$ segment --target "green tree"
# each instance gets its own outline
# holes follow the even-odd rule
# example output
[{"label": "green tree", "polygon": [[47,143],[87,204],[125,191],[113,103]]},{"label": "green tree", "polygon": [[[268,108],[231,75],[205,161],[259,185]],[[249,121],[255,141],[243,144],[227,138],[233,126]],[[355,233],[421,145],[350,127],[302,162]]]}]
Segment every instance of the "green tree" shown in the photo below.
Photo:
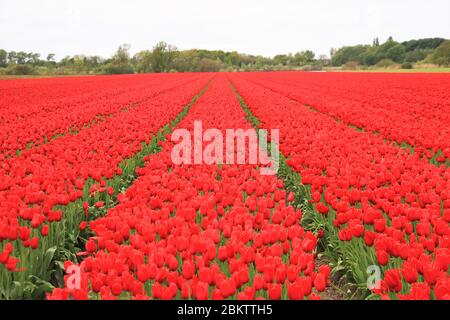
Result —
[{"label": "green tree", "polygon": [[394,41],[392,37],[389,37],[386,42],[377,47],[377,52],[378,60],[386,59],[390,59],[388,57],[388,52],[389,50],[399,44],[397,43],[399,42]]},{"label": "green tree", "polygon": [[105,67],[105,72],[108,74],[125,74],[134,73],[134,70],[131,64],[131,60],[129,52],[130,46],[126,44],[120,46],[109,62]]},{"label": "green tree", "polygon": [[233,51],[225,54],[225,56],[224,60],[226,65],[228,66],[239,67],[241,66],[241,56],[237,51]]},{"label": "green tree", "polygon": [[127,44],[126,44],[119,46],[119,48],[118,49],[112,58],[112,63],[116,65],[125,65],[129,64],[130,60],[130,56],[129,52],[130,46]]},{"label": "green tree", "polygon": [[358,62],[359,64],[363,64],[364,62],[364,55],[370,46],[364,45],[355,45],[357,46],[344,47],[339,49],[333,53],[332,60],[332,64],[335,66],[340,66],[350,61],[354,62]]},{"label": "green tree", "polygon": [[197,71],[200,60],[199,54],[197,50],[186,50],[184,51],[180,51],[174,59],[172,66],[174,69],[180,72],[190,72]]},{"label": "green tree", "polygon": [[25,64],[29,59],[29,54],[23,51],[20,51],[16,53],[16,58],[17,64]]},{"label": "green tree", "polygon": [[73,58],[73,66],[77,74],[78,73],[83,73],[87,71],[86,68],[86,56],[82,55],[75,55]]},{"label": "green tree", "polygon": [[15,51],[11,51],[9,52],[8,53],[8,60],[10,64],[16,64],[18,59],[17,54],[17,52]]},{"label": "green tree", "polygon": [[201,59],[198,65],[198,71],[203,72],[219,72],[222,67],[223,66],[221,61],[219,60],[213,60],[208,58],[205,58]]},{"label": "green tree", "polygon": [[[292,59],[295,65],[302,66],[313,63],[315,60],[315,53],[310,50],[305,50],[307,51],[302,51],[295,54]],[[290,63],[289,59],[286,64],[290,64]]]},{"label": "green tree", "polygon": [[415,49],[417,50],[410,51],[406,53],[405,58],[405,62],[414,63],[425,59],[430,52],[428,51],[430,50]]},{"label": "green tree", "polygon": [[291,60],[292,62],[294,59],[293,57],[285,54],[277,54],[273,59],[273,64],[276,65],[280,65],[285,66],[289,64]]},{"label": "green tree", "polygon": [[362,61],[362,63],[365,65],[371,66],[376,64],[379,60],[378,55],[378,46],[373,46],[369,48],[361,55]]},{"label": "green tree", "polygon": [[445,41],[445,39],[441,38],[423,38],[425,39],[410,40],[402,43],[405,47],[407,52],[417,50],[432,49],[436,49],[441,43]]},{"label": "green tree", "polygon": [[144,50],[135,54],[133,58],[133,63],[135,67],[135,70],[139,73],[144,73],[151,72],[152,70],[152,52],[148,50]]},{"label": "green tree", "polygon": [[0,49],[0,67],[6,67],[8,63],[8,54],[6,50],[2,49]]},{"label": "green tree", "polygon": [[87,56],[84,61],[88,71],[97,68],[99,68],[103,62],[103,59],[99,56],[95,56]]},{"label": "green tree", "polygon": [[162,41],[158,43],[153,47],[151,58],[153,72],[166,72],[171,69],[171,65],[176,56],[177,52],[177,48]]},{"label": "green tree", "polygon": [[386,57],[389,59],[390,59],[395,62],[400,63],[404,61],[405,57],[406,51],[405,47],[401,44],[397,44],[389,48],[386,53]]},{"label": "green tree", "polygon": [[55,62],[55,54],[53,53],[49,53],[46,58],[47,62],[52,63],[50,62]]},{"label": "green tree", "polygon": [[69,66],[73,64],[73,58],[70,57],[70,56],[66,56],[60,61],[59,65],[64,66],[62,67],[66,67]]},{"label": "green tree", "polygon": [[450,40],[445,40],[447,41],[442,42],[440,46],[436,48],[436,49],[432,56],[432,61],[437,64],[441,66],[449,66],[450,64]]},{"label": "green tree", "polygon": [[29,53],[28,56],[28,60],[27,62],[32,64],[35,65],[40,65],[42,64],[42,60],[40,58],[40,54],[36,53]]}]

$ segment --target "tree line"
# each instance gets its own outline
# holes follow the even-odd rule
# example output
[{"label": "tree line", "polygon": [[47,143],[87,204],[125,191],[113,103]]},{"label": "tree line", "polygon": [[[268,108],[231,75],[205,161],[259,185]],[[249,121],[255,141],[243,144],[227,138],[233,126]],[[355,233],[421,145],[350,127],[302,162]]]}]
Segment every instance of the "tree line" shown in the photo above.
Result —
[{"label": "tree line", "polygon": [[406,41],[401,43],[396,41],[390,36],[385,42],[381,44],[378,38],[374,39],[372,45],[366,45],[346,46],[339,49],[331,51],[331,62],[333,66],[352,65],[372,66],[387,67],[394,64],[399,64],[404,68],[412,68],[414,64],[419,62],[436,64],[442,66],[448,66],[450,63],[450,41],[442,38],[430,38]]},{"label": "tree line", "polygon": [[160,41],[150,50],[143,50],[132,56],[130,52],[130,46],[125,44],[120,46],[111,58],[105,59],[99,56],[78,55],[65,57],[59,61],[55,61],[55,54],[50,54],[43,60],[39,54],[0,50],[0,73],[11,74],[30,74],[34,73],[41,74],[117,74],[159,72],[205,72],[250,70],[277,70],[309,66],[313,68],[329,64],[327,57],[316,59],[314,53],[309,50],[287,55],[278,55],[272,58],[265,57],[258,55],[249,55],[240,53],[236,51],[226,52],[222,50],[207,50],[201,49],[179,50],[174,46]]},{"label": "tree line", "polygon": [[416,63],[431,63],[446,66],[450,65],[450,41],[442,38],[434,38],[414,40],[398,43],[391,37],[381,44],[378,38],[370,45],[345,46],[338,49],[331,49],[330,58],[324,55],[316,57],[313,51],[309,50],[288,54],[280,54],[273,57],[243,54],[236,51],[227,52],[222,50],[205,50],[201,49],[179,50],[176,46],[161,42],[157,43],[151,50],[143,50],[131,56],[130,46],[125,44],[120,46],[112,57],[106,59],[99,56],[89,56],[83,55],[67,56],[56,62],[55,54],[48,54],[44,59],[39,53],[32,53],[0,50],[0,74],[22,75],[31,74],[119,74],[157,72],[205,72],[228,71],[259,71],[282,70],[320,70],[324,67],[331,66],[337,67],[374,66],[386,67],[395,64],[399,64],[404,68],[411,68]]}]

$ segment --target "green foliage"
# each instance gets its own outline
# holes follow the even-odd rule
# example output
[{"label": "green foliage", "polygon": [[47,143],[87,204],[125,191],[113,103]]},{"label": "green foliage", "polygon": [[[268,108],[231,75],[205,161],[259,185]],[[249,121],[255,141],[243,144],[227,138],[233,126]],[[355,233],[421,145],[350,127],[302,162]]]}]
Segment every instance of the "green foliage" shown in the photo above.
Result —
[{"label": "green foliage", "polygon": [[3,68],[7,66],[8,62],[8,54],[6,50],[0,49],[0,68]]},{"label": "green foliage", "polygon": [[[402,64],[405,62],[414,63],[425,60],[428,56],[436,51],[438,47],[444,43],[445,39],[439,38],[432,38],[413,40],[400,43],[396,42],[391,36],[381,45],[377,37],[371,45],[359,45],[342,47],[341,49],[331,51],[332,65],[337,66],[345,65],[349,62],[353,63],[356,62],[361,65],[368,66],[380,65],[387,65],[391,67],[392,63],[387,63],[389,60],[395,63]],[[440,60],[437,58],[432,62],[445,65],[445,59]]]},{"label": "green foliage", "polygon": [[423,39],[406,41],[401,44],[405,46],[407,52],[418,50],[436,49],[441,43],[445,41],[445,39],[441,38],[427,38]]},{"label": "green foliage", "polygon": [[404,63],[403,61],[401,68],[404,69],[411,69],[413,68],[413,64],[411,62],[405,61]]},{"label": "green foliage", "polygon": [[299,52],[294,55],[294,63],[297,65],[302,66],[313,63],[315,59],[315,55],[313,51],[308,50],[306,51]]},{"label": "green foliage", "polygon": [[198,67],[198,71],[203,72],[219,72],[222,67],[222,62],[219,60],[214,60],[206,58],[204,58],[199,62]]},{"label": "green foliage", "polygon": [[135,54],[132,60],[132,62],[137,73],[147,73],[152,71],[152,63],[151,58],[152,60],[152,55],[151,51],[145,50],[139,52]]},{"label": "green foliage", "polygon": [[153,49],[150,58],[153,73],[154,72],[166,72],[170,70],[172,64],[177,52],[177,48],[162,41],[153,47]]},{"label": "green foliage", "polygon": [[129,74],[134,73],[134,70],[132,66],[130,65],[116,65],[109,63],[104,68],[104,73],[107,74]]},{"label": "green foliage", "polygon": [[21,75],[33,74],[44,75],[56,74],[61,75],[84,74],[118,74],[160,72],[206,72],[225,71],[229,72],[238,71],[305,70],[307,71],[320,70],[325,66],[341,66],[345,69],[367,69],[371,66],[385,66],[390,67],[394,64],[407,66],[421,63],[445,65],[449,65],[448,52],[448,40],[441,38],[430,38],[407,41],[400,43],[390,37],[383,43],[376,37],[370,45],[363,45],[347,46],[337,49],[331,49],[330,58],[322,55],[317,58],[312,50],[307,50],[286,54],[278,54],[272,58],[258,55],[243,54],[236,51],[193,49],[180,51],[174,46],[162,41],[158,43],[150,50],[143,50],[130,57],[130,45],[122,45],[110,59],[103,59],[98,56],[89,56],[83,55],[67,56],[56,62],[54,54],[49,54],[43,59],[36,53],[9,51],[0,49],[0,74]]},{"label": "green foliage", "polygon": [[109,62],[105,66],[103,71],[107,74],[125,74],[134,73],[134,69],[131,64],[131,60],[129,52],[130,46],[126,44],[120,46],[114,55]]},{"label": "green foliage", "polygon": [[370,49],[369,49],[364,53],[362,55],[362,64],[370,66],[375,65],[378,61],[379,60],[378,57],[376,50],[377,49],[372,48]]},{"label": "green foliage", "polygon": [[450,64],[450,40],[445,40],[447,41],[442,42],[438,48],[437,47],[434,53],[433,52],[432,58],[433,62],[441,66],[449,66]]},{"label": "green foliage", "polygon": [[356,45],[358,46],[344,47],[336,51],[332,57],[332,65],[335,66],[340,66],[345,64],[350,61],[355,61],[359,63],[360,64],[364,64],[364,58],[365,54],[369,48],[371,46],[361,45]]},{"label": "green foliage", "polygon": [[407,62],[414,63],[425,59],[431,51],[430,49],[415,49],[417,50],[410,51],[405,54],[405,62]]},{"label": "green foliage", "polygon": [[404,46],[400,44],[398,44],[389,48],[386,53],[386,57],[389,59],[390,59],[395,62],[400,63],[405,59],[406,50]]},{"label": "green foliage", "polygon": [[393,66],[396,64],[390,59],[383,59],[379,61],[376,65],[377,67],[382,68],[388,68]]},{"label": "green foliage", "polygon": [[54,61],[55,57],[55,54],[51,53],[49,55],[48,53],[46,60],[49,62],[54,62],[55,60]]},{"label": "green foliage", "polygon": [[188,50],[184,51],[180,51],[174,59],[172,66],[174,69],[180,72],[192,72],[197,71],[199,62],[201,58],[200,58],[197,50]]},{"label": "green foliage", "polygon": [[349,60],[351,61],[347,61],[344,65],[343,68],[346,70],[356,70],[359,64],[359,62],[357,61]]},{"label": "green foliage", "polygon": [[376,52],[379,59],[379,60],[388,58],[388,53],[390,49],[398,45],[398,42],[394,41],[392,37],[389,37],[387,41],[378,47],[377,48]]},{"label": "green foliage", "polygon": [[34,69],[32,65],[28,64],[16,64],[12,65],[9,65],[7,68],[6,73],[9,75],[30,75],[34,74]]}]

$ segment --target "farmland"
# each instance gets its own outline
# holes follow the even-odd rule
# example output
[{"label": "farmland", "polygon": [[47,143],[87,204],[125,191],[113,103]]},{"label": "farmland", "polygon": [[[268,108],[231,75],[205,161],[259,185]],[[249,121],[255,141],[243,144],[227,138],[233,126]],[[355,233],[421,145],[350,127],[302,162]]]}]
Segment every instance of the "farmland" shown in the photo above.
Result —
[{"label": "farmland", "polygon": [[[2,80],[0,86],[0,299],[272,299],[450,299],[450,76],[446,74],[259,72],[233,73],[179,73]],[[230,150],[214,149],[214,161],[197,162],[195,145],[207,151],[211,136],[198,140],[194,124],[198,120],[216,139],[227,135],[228,129],[241,129],[246,132],[273,130],[257,161],[251,161],[251,141],[244,145],[248,150],[231,150],[231,158],[238,158],[244,152],[246,163],[228,162]],[[183,156],[195,160],[180,164],[173,161],[174,135],[180,129],[193,138],[194,152],[183,148]],[[261,174],[264,163],[261,154],[274,157],[274,146],[279,147],[279,166],[275,175]],[[279,131],[279,142],[272,134]]]}]

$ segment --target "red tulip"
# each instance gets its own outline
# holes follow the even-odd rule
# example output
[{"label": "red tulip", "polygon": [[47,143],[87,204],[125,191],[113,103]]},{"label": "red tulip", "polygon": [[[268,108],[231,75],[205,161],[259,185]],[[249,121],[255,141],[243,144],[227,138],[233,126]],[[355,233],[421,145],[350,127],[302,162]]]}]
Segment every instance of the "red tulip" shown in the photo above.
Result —
[{"label": "red tulip", "polygon": [[97,202],[96,202],[94,206],[96,207],[94,208],[100,208],[104,206],[104,202],[103,201],[99,201]]},{"label": "red tulip", "polygon": [[290,192],[287,198],[288,201],[290,202],[294,201],[294,193],[292,192]]},{"label": "red tulip", "polygon": [[41,235],[44,236],[48,236],[49,232],[49,228],[48,225],[44,225],[41,230]]},{"label": "red tulip", "polygon": [[97,249],[97,245],[94,240],[91,239],[87,241],[86,245],[86,249],[89,253],[93,253]]},{"label": "red tulip", "polygon": [[329,210],[329,208],[321,202],[318,202],[316,205],[316,210],[320,213],[325,215],[328,214]]},{"label": "red tulip", "polygon": [[384,251],[377,251],[376,253],[379,264],[383,266],[387,264],[389,259],[389,255]]},{"label": "red tulip", "polygon": [[268,291],[269,297],[272,300],[277,300],[281,299],[282,287],[280,284],[271,284],[269,287]]},{"label": "red tulip", "polygon": [[254,276],[253,282],[253,286],[255,289],[256,290],[261,290],[263,288],[263,284],[264,282],[263,277],[262,277],[258,274]]},{"label": "red tulip", "polygon": [[404,263],[402,268],[401,270],[403,278],[409,283],[413,283],[417,281],[418,279],[418,273],[416,269],[410,264],[406,263]]},{"label": "red tulip", "polygon": [[39,241],[38,237],[35,237],[31,239],[30,246],[33,249],[37,249],[39,245]]},{"label": "red tulip", "polygon": [[302,300],[304,297],[303,290],[300,284],[294,284],[290,286],[288,291],[289,297],[289,299],[296,300]]},{"label": "red tulip", "polygon": [[397,292],[401,291],[402,287],[402,285],[400,273],[397,269],[390,269],[385,272],[384,276],[384,280],[388,287],[390,291]]},{"label": "red tulip", "polygon": [[195,292],[195,296],[197,300],[207,300],[209,296],[208,289],[208,284],[203,282],[199,282],[196,287]]},{"label": "red tulip", "polygon": [[79,226],[80,231],[81,231],[85,230],[87,226],[87,222],[86,221],[82,221]]},{"label": "red tulip", "polygon": [[315,278],[314,283],[314,287],[315,287],[317,291],[321,292],[325,290],[326,284],[326,278],[320,272]]}]

